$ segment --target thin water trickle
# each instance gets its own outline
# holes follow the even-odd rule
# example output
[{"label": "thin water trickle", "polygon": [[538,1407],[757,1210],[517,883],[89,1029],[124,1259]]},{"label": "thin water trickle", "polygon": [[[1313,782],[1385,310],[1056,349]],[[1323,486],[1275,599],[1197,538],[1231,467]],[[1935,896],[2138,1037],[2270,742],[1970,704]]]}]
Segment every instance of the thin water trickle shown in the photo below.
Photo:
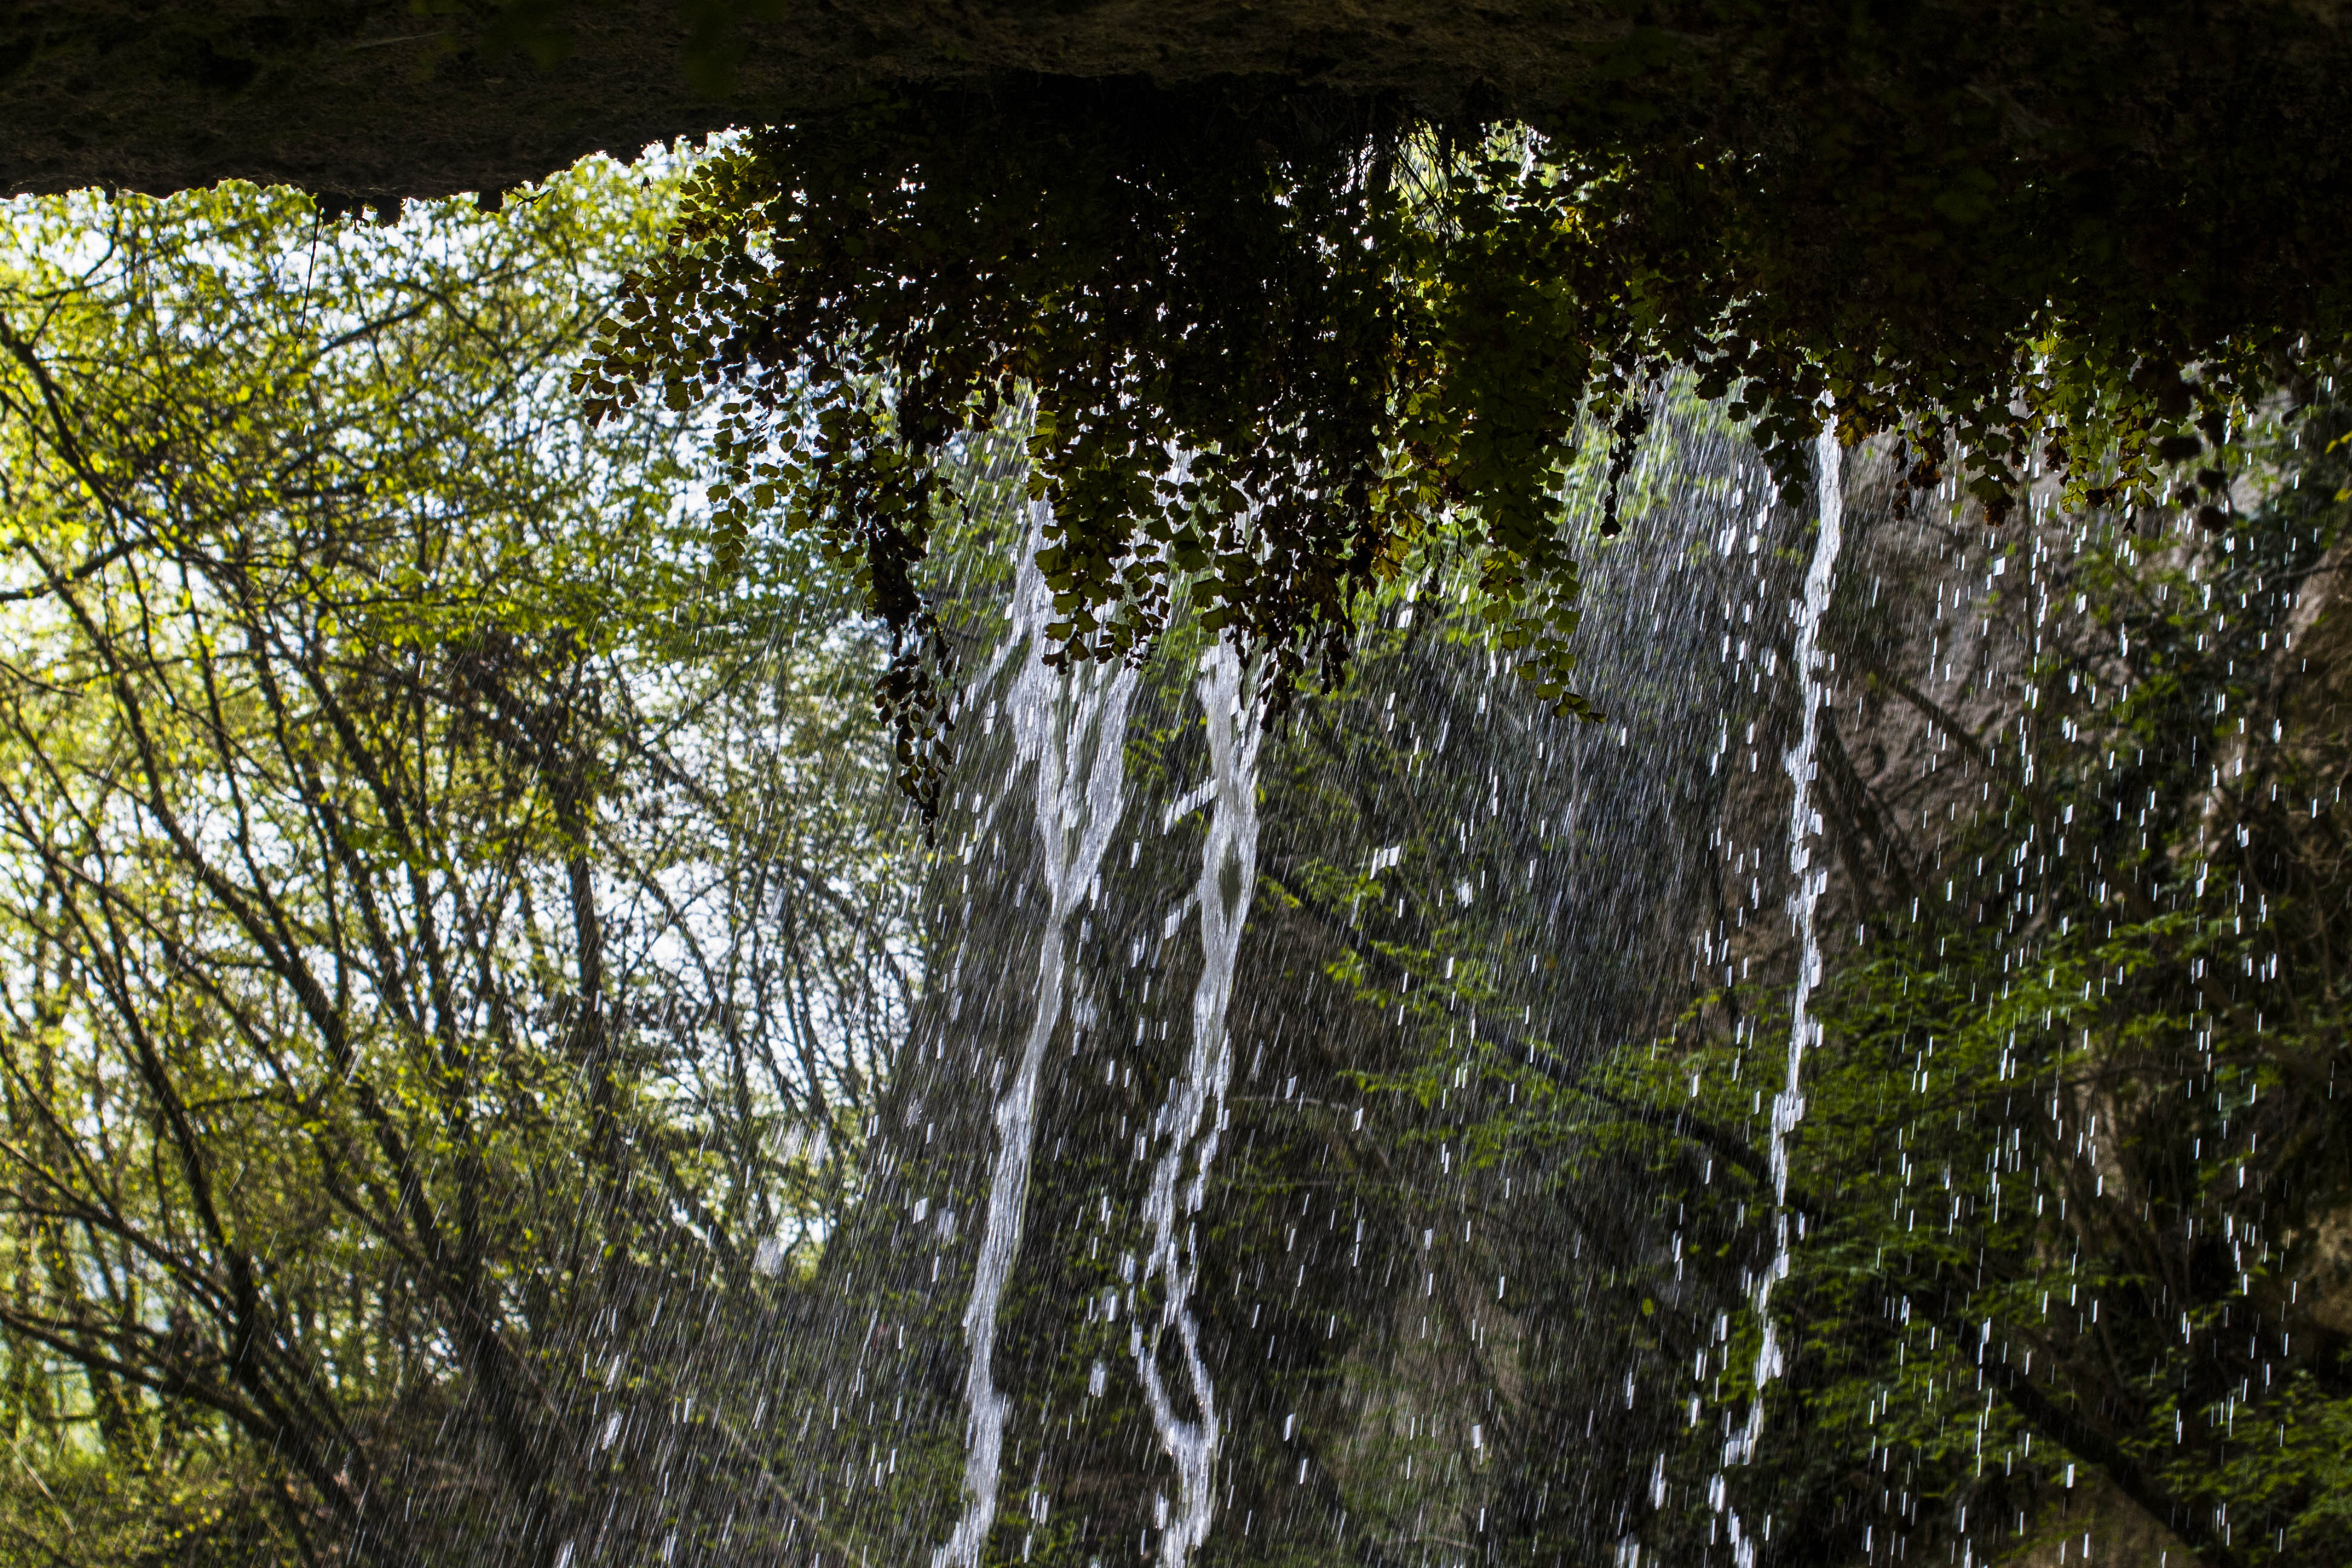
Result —
[{"label": "thin water trickle", "polygon": [[[1814,551],[1797,610],[1792,661],[1799,683],[1799,733],[1783,761],[1792,789],[1788,840],[1789,862],[1795,888],[1790,903],[1799,945],[1784,1083],[1773,1100],[1769,1136],[1769,1170],[1775,1208],[1773,1257],[1756,1282],[1753,1300],[1762,1339],[1754,1371],[1756,1389],[1744,1430],[1727,1445],[1726,1464],[1743,1462],[1754,1455],[1762,1432],[1765,1388],[1781,1372],[1781,1353],[1769,1303],[1774,1284],[1790,1268],[1792,1237],[1786,1200],[1789,1135],[1803,1113],[1801,1078],[1805,1056],[1817,1038],[1821,1025],[1809,1013],[1810,997],[1822,978],[1822,956],[1814,917],[1828,873],[1813,869],[1811,842],[1821,825],[1811,799],[1823,689],[1818,674],[1820,629],[1832,590],[1843,525],[1842,454],[1832,424],[1818,439],[1819,524]],[[1744,1568],[1754,1559],[1754,1544],[1734,1511],[1729,1521],[1736,1558]]]},{"label": "thin water trickle", "polygon": [[1056,669],[1042,662],[1053,598],[1034,559],[1043,543],[1046,509],[1034,506],[1030,536],[1021,554],[1008,630],[991,673],[1011,662],[1015,673],[1004,703],[1016,756],[987,816],[1011,798],[1024,768],[1034,771],[1034,820],[1040,841],[1046,904],[1041,926],[1036,1000],[1018,1063],[992,1109],[996,1142],[984,1220],[963,1327],[968,1354],[965,1387],[969,1445],[962,1486],[963,1509],[952,1534],[933,1554],[934,1568],[974,1568],[997,1514],[1004,1432],[1012,1402],[994,1382],[992,1361],[999,1313],[1024,1230],[1045,1053],[1066,1008],[1065,931],[1068,919],[1091,892],[1125,809],[1124,739],[1136,681],[1131,668],[1075,660]]},{"label": "thin water trickle", "polygon": [[[1204,963],[1192,996],[1191,1047],[1154,1123],[1165,1143],[1153,1169],[1142,1212],[1151,1235],[1144,1276],[1163,1282],[1160,1332],[1148,1336],[1136,1328],[1133,1350],[1157,1436],[1178,1470],[1178,1505],[1161,1531],[1161,1568],[1181,1568],[1206,1537],[1215,1507],[1213,1485],[1222,1431],[1213,1379],[1201,1353],[1199,1324],[1190,1304],[1201,1265],[1197,1243],[1190,1226],[1180,1247],[1178,1222],[1203,1206],[1208,1172],[1216,1152],[1233,1060],[1227,1022],[1236,955],[1256,881],[1258,827],[1256,766],[1263,729],[1244,660],[1230,644],[1221,639],[1204,658],[1197,684],[1208,740],[1213,811],[1204,834],[1196,894]],[[1185,1384],[1198,1415],[1188,1420],[1178,1413],[1158,1361],[1161,1339],[1172,1330]]]}]

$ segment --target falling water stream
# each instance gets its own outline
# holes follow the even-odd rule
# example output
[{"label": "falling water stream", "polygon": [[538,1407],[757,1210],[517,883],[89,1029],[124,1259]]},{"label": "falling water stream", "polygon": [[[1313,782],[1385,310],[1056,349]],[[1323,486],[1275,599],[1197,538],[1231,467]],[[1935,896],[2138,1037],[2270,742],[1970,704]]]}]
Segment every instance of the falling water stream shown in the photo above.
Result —
[{"label": "falling water stream", "polygon": [[[1831,599],[1842,542],[1843,509],[1842,456],[1833,424],[1817,439],[1818,527],[1801,595],[1792,605],[1795,626],[1790,662],[1799,689],[1798,735],[1783,759],[1791,787],[1787,851],[1793,889],[1789,906],[1798,942],[1797,972],[1791,990],[1790,1031],[1783,1083],[1772,1100],[1767,1154],[1773,1205],[1773,1254],[1755,1282],[1753,1300],[1761,1337],[1754,1372],[1756,1391],[1743,1431],[1726,1444],[1725,1464],[1743,1463],[1756,1453],[1764,1428],[1766,1387],[1785,1370],[1778,1325],[1769,1310],[1773,1287],[1789,1270],[1792,1237],[1787,1204],[1789,1136],[1803,1114],[1802,1073],[1806,1056],[1822,1028],[1808,1008],[1821,980],[1823,961],[1815,916],[1827,878],[1826,867],[1815,868],[1812,845],[1822,825],[1813,802],[1823,689],[1819,672],[1821,626]],[[1727,1525],[1736,1562],[1744,1568],[1754,1561],[1754,1547],[1736,1510],[1728,1512]]]},{"label": "falling water stream", "polygon": [[[1207,737],[1211,775],[1203,785],[1213,815],[1203,838],[1195,899],[1204,962],[1192,998],[1190,1047],[1153,1125],[1164,1146],[1154,1163],[1142,1208],[1149,1233],[1144,1275],[1164,1289],[1160,1331],[1148,1335],[1137,1325],[1131,1348],[1160,1446],[1176,1466],[1179,1494],[1173,1516],[1162,1525],[1160,1557],[1163,1568],[1179,1568],[1206,1539],[1214,1507],[1213,1481],[1221,1433],[1213,1378],[1202,1357],[1199,1323],[1191,1303],[1201,1268],[1196,1224],[1220,1136],[1233,1056],[1227,1026],[1236,956],[1257,879],[1257,766],[1262,715],[1241,654],[1220,639],[1204,658],[1197,687]],[[1160,1366],[1161,1338],[1172,1331],[1183,1391],[1196,1412],[1190,1419],[1179,1413]]]},{"label": "falling water stream", "polygon": [[962,1320],[968,1359],[964,1383],[970,1436],[962,1486],[964,1505],[953,1532],[932,1556],[936,1568],[972,1568],[996,1516],[1008,1401],[994,1379],[992,1362],[1002,1303],[1023,1239],[1037,1127],[1037,1108],[1046,1048],[1062,1019],[1067,990],[1064,949],[1069,919],[1089,895],[1125,809],[1124,742],[1136,678],[1129,668],[1083,662],[1051,668],[1042,661],[1052,596],[1034,557],[1044,538],[1044,507],[1039,502],[1018,570],[1009,632],[996,659],[1015,670],[1003,707],[1017,761],[1001,782],[1000,805],[1016,787],[1023,770],[1032,773],[1034,823],[1043,861],[1046,905],[1042,916],[1034,1007],[1016,1065],[997,1097],[992,1119],[996,1143],[970,1300]]}]

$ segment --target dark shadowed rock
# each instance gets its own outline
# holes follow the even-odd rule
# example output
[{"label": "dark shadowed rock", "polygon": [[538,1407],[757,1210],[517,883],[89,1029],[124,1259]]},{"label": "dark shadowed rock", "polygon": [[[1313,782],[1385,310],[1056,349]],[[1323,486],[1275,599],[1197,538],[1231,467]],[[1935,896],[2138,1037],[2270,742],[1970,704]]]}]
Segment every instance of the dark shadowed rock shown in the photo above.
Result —
[{"label": "dark shadowed rock", "polygon": [[597,149],[631,153],[649,142],[799,116],[895,86],[995,83],[1011,93],[1034,76],[1147,79],[1166,86],[1257,78],[1339,95],[1394,94],[1443,119],[1528,112],[1558,132],[1656,146],[1690,137],[1766,155],[1825,152],[1842,166],[1864,144],[1938,191],[1954,223],[1972,214],[1971,172],[2016,156],[2059,170],[2223,161],[2236,178],[2306,180],[2315,142],[2332,145],[2351,60],[2338,0],[1944,2],[1890,8],[1675,0],[1639,6],[1619,0],[28,0],[0,12],[0,185],[18,193],[102,184],[159,193],[231,176],[287,183],[366,201],[508,188]]},{"label": "dark shadowed rock", "polygon": [[1271,77],[1348,92],[1402,88],[1444,110],[1476,87],[1545,97],[1579,68],[1578,45],[1622,30],[1601,5],[1472,6],[1397,0],[1339,8],[1322,0],[985,1],[956,6],[914,0],[785,0],[746,6],[709,0],[519,0],[508,5],[413,5],[403,0],[37,1],[0,19],[0,182],[17,193],[99,184],[160,193],[228,177],[289,183],[365,199],[499,190],[540,176],[593,150],[632,153],[648,142],[817,110],[892,84],[963,82],[1030,73],[1195,81],[1221,76]]}]

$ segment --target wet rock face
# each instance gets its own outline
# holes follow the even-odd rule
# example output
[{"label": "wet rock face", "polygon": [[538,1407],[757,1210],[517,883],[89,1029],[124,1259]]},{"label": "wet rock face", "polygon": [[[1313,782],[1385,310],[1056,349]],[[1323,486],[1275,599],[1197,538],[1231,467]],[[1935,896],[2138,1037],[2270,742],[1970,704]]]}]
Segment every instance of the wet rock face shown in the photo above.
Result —
[{"label": "wet rock face", "polygon": [[2172,1531],[2099,1476],[2088,1474],[2079,1487],[2065,1493],[2035,1524],[2032,1543],[2011,1561],[2014,1568],[2061,1568],[2062,1564],[2093,1562],[2170,1564],[2197,1568],[2201,1561]]}]

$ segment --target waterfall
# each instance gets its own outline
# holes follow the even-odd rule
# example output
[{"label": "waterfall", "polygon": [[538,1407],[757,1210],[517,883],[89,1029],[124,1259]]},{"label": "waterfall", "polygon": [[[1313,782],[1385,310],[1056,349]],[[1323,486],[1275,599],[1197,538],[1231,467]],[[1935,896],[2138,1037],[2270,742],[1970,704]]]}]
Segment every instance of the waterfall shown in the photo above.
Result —
[{"label": "waterfall", "polygon": [[994,1382],[992,1364],[998,1316],[1009,1277],[1022,1243],[1044,1058],[1065,1007],[1065,926],[1093,889],[1106,852],[1124,813],[1124,748],[1128,713],[1137,683],[1132,669],[1077,660],[1055,669],[1043,663],[1045,633],[1053,613],[1052,594],[1035,563],[1047,512],[1037,502],[1020,556],[1009,629],[990,673],[1012,661],[1016,672],[1004,705],[1016,754],[982,823],[1013,795],[1024,767],[1034,770],[1034,802],[1046,898],[1038,959],[1036,1003],[1019,1061],[992,1110],[996,1148],[969,1305],[962,1320],[968,1355],[965,1386],[969,1443],[962,1487],[963,1510],[950,1537],[933,1555],[934,1568],[975,1568],[997,1512],[1003,1435],[1011,1403]]},{"label": "waterfall", "polygon": [[[1818,676],[1820,627],[1830,600],[1841,542],[1843,516],[1842,457],[1833,423],[1822,430],[1817,443],[1820,516],[1815,548],[1797,611],[1792,664],[1798,683],[1801,713],[1798,736],[1783,761],[1793,787],[1789,828],[1789,863],[1796,886],[1790,903],[1799,943],[1799,967],[1793,988],[1785,1080],[1773,1100],[1769,1138],[1769,1170],[1774,1194],[1774,1253],[1755,1286],[1753,1302],[1762,1338],[1755,1369],[1756,1394],[1743,1432],[1727,1445],[1727,1464],[1752,1457],[1762,1434],[1764,1390],[1781,1370],[1781,1354],[1769,1305],[1774,1283],[1789,1269],[1792,1239],[1786,1203],[1788,1137],[1804,1110],[1801,1085],[1804,1059],[1821,1027],[1809,1013],[1810,997],[1822,977],[1822,960],[1815,922],[1816,905],[1826,882],[1826,869],[1813,870],[1811,840],[1822,828],[1811,791],[1823,691]],[[1744,1538],[1736,1511],[1729,1521],[1736,1555],[1743,1568],[1754,1558],[1753,1540]]]},{"label": "waterfall", "polygon": [[[1198,1324],[1190,1304],[1200,1264],[1192,1226],[1179,1249],[1179,1217],[1198,1213],[1203,1204],[1208,1170],[1216,1152],[1233,1058],[1226,1024],[1235,959],[1255,883],[1257,842],[1256,763],[1262,733],[1244,662],[1231,644],[1220,639],[1204,658],[1197,684],[1209,745],[1213,812],[1203,837],[1196,893],[1203,964],[1192,996],[1190,1049],[1153,1123],[1164,1144],[1153,1168],[1142,1211],[1150,1233],[1143,1278],[1163,1281],[1160,1331],[1148,1339],[1138,1326],[1131,1344],[1157,1436],[1178,1470],[1179,1503],[1160,1537],[1161,1568],[1182,1568],[1192,1550],[1204,1542],[1213,1510],[1213,1479],[1221,1431],[1212,1379],[1200,1353]],[[1160,1341],[1173,1330],[1186,1387],[1199,1414],[1189,1421],[1178,1414],[1159,1364]]]}]

